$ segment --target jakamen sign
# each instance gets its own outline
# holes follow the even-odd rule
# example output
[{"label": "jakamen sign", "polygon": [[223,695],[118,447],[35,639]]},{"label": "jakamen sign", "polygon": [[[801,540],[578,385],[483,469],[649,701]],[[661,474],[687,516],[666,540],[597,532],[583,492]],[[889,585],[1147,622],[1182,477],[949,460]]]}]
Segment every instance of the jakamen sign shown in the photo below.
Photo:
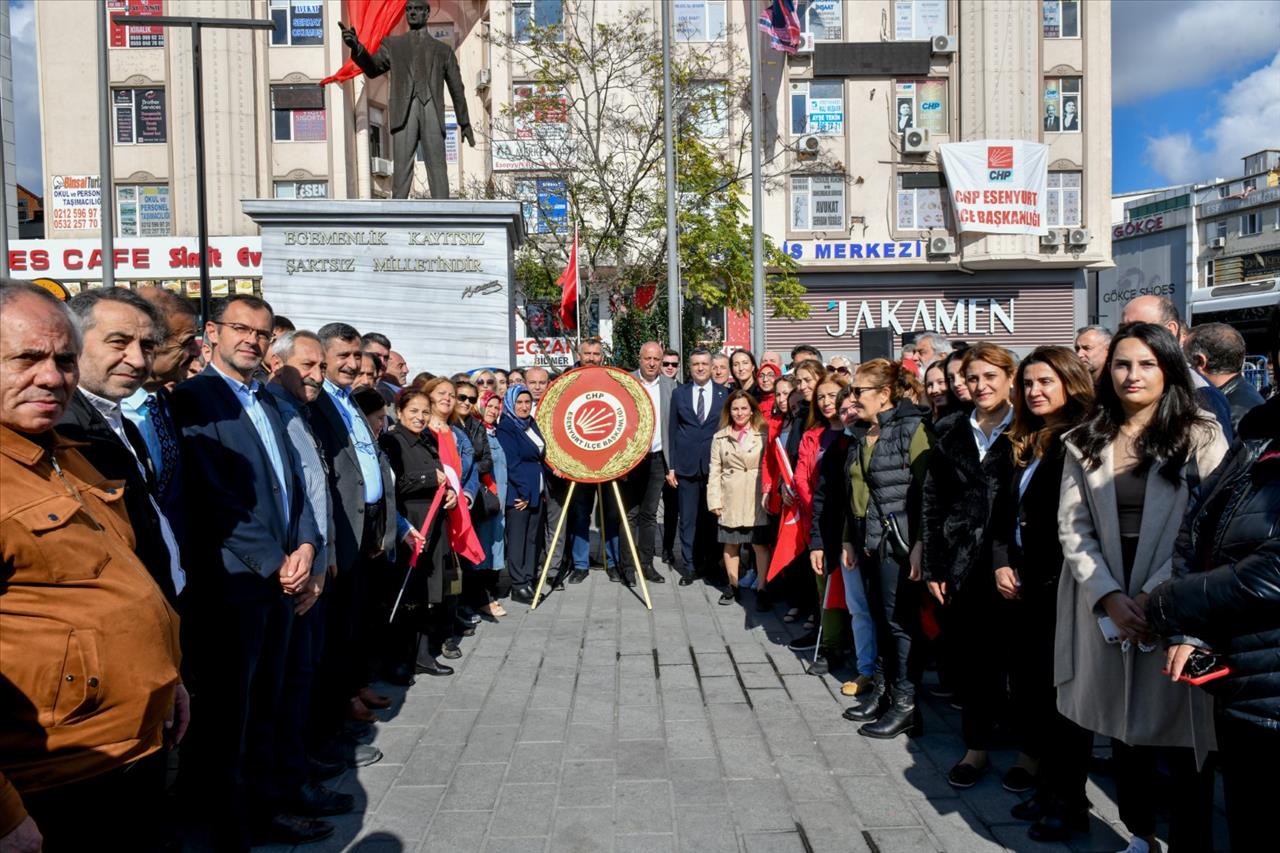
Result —
[{"label": "jakamen sign", "polygon": [[925,299],[835,300],[828,302],[827,310],[836,314],[835,325],[827,324],[824,328],[830,337],[857,336],[861,329],[891,327],[897,335],[910,331],[934,331],[947,335],[976,335],[987,336],[1016,333],[1015,298],[1004,299],[986,298],[963,298],[953,301],[942,299]]},{"label": "jakamen sign", "polygon": [[1048,145],[1017,140],[985,140],[972,142],[942,144],[940,148],[941,160],[951,194],[959,231],[1033,235],[1047,233],[1046,202]]}]

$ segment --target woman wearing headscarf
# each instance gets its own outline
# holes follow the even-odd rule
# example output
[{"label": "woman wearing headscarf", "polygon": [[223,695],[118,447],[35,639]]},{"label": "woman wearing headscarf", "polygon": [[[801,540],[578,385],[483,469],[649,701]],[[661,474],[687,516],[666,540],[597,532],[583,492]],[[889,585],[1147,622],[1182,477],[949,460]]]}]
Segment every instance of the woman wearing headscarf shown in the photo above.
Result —
[{"label": "woman wearing headscarf", "polygon": [[515,384],[508,387],[501,416],[495,434],[503,450],[507,465],[507,491],[504,503],[507,538],[507,565],[510,578],[512,600],[527,604],[532,602],[534,592],[532,586],[539,556],[540,530],[543,508],[541,499],[544,481],[544,461],[546,443],[532,417],[533,398],[524,384]]},{"label": "woman wearing headscarf", "polygon": [[[479,403],[473,410],[473,416],[484,432],[491,463],[490,472],[480,474],[481,488],[489,491],[496,499],[497,512],[483,514],[476,526],[486,557],[476,567],[485,601],[480,604],[481,611],[496,618],[507,614],[498,600],[497,588],[500,572],[506,565],[505,542],[505,513],[507,485],[507,466],[505,452],[497,438],[497,427],[502,409],[502,398],[492,392],[481,392]],[[477,499],[477,507],[483,501]]]}]

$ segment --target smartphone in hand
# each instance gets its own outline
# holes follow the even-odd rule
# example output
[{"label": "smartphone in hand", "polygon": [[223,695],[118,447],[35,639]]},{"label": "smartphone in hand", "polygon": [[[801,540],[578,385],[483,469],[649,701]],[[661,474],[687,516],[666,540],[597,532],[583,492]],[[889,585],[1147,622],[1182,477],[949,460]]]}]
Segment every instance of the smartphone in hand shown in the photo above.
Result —
[{"label": "smartphone in hand", "polygon": [[[1184,666],[1182,673],[1177,680],[1196,686],[1200,686],[1209,682],[1230,674],[1230,668],[1224,665],[1217,654],[1197,649],[1190,654]],[[1169,674],[1167,668],[1164,674]]]}]

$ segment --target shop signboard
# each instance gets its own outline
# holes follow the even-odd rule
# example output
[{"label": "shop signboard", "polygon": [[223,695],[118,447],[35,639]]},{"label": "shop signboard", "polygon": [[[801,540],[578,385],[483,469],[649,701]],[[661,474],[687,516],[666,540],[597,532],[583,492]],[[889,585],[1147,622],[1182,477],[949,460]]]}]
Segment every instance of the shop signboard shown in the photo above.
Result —
[{"label": "shop signboard", "polygon": [[[14,278],[91,279],[100,278],[103,265],[102,245],[99,239],[34,239],[13,241],[9,245],[9,265]],[[154,237],[150,238],[117,238],[113,243],[114,273],[118,279],[199,278],[199,254],[197,237]],[[210,238],[209,265],[212,274],[219,276],[255,277],[261,275],[262,263],[261,237],[253,236],[216,236]]]},{"label": "shop signboard", "polygon": [[1181,227],[1130,236],[1112,243],[1114,266],[1098,272],[1097,304],[1093,313],[1098,323],[1112,329],[1118,328],[1124,304],[1136,297],[1144,295],[1169,296],[1186,318],[1186,225]]},{"label": "shop signboard", "polygon": [[961,233],[992,233],[1038,235],[1047,233],[1046,205],[1048,145],[1020,140],[978,140],[980,141],[942,144],[939,149],[953,204],[957,226]]},{"label": "shop signboard", "polygon": [[101,228],[101,181],[99,175],[52,175],[48,220],[50,231],[89,230]]}]

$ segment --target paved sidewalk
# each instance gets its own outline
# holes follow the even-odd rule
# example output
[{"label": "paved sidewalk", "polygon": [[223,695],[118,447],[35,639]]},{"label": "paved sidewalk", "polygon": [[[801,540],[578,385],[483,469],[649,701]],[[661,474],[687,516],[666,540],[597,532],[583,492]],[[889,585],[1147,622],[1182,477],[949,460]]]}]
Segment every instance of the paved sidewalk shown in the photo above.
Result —
[{"label": "paved sidewalk", "polygon": [[[655,607],[651,614],[631,591],[593,570],[589,581],[554,592],[534,613],[512,602],[500,623],[481,623],[450,678],[420,677],[381,718],[372,741],[386,753],[382,763],[341,776],[338,787],[357,796],[357,813],[335,819],[340,830],[329,842],[297,850],[422,851],[426,853],[668,853],[834,853],[920,851],[1068,850],[1064,845],[1034,845],[1007,812],[1018,798],[1000,788],[999,775],[1013,756],[995,753],[996,770],[963,794],[948,786],[944,773],[960,755],[957,713],[937,702],[925,707],[925,737],[880,742],[862,737],[843,719],[838,677],[811,677],[785,643],[800,630],[771,614],[756,614],[749,594],[740,606],[717,606],[718,590],[701,584],[680,588],[669,571],[667,584],[649,586]],[[1091,783],[1092,832],[1070,848],[1079,851],[1121,850],[1127,843],[1111,797]]]}]

